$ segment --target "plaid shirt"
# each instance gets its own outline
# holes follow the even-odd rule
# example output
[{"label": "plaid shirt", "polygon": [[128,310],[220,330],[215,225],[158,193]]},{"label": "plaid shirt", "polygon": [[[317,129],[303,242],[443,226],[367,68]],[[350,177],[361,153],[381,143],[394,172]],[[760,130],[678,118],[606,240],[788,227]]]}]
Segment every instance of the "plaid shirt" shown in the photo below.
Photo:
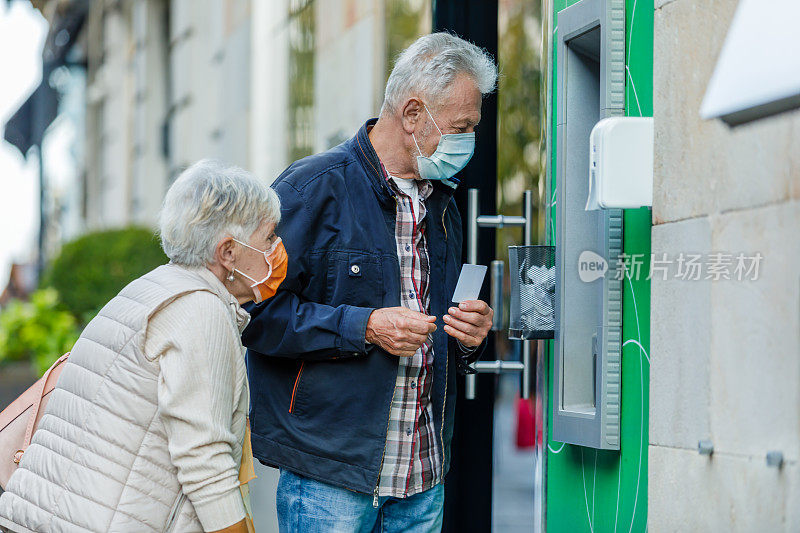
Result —
[{"label": "plaid shirt", "polygon": [[[398,372],[391,407],[385,452],[379,480],[378,495],[402,498],[427,490],[440,482],[442,467],[442,456],[436,440],[431,393],[433,382],[433,345],[429,338],[411,357],[399,357]],[[401,281],[401,305],[412,310],[427,313],[429,306],[429,292],[430,272],[425,223],[426,210],[424,202],[434,190],[429,180],[418,181],[420,213],[415,213],[411,198],[402,192],[382,167],[384,175],[390,187],[397,195],[396,229],[395,234]]]}]

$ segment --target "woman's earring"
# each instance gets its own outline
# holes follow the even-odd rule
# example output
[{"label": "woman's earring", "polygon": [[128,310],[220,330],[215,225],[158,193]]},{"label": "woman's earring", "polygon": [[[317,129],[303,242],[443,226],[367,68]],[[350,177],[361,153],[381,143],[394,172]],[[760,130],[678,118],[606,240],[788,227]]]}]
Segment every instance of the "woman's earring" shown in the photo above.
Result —
[{"label": "woman's earring", "polygon": [[232,282],[235,280],[234,273],[232,270],[228,276],[227,275],[227,280],[231,282]]}]

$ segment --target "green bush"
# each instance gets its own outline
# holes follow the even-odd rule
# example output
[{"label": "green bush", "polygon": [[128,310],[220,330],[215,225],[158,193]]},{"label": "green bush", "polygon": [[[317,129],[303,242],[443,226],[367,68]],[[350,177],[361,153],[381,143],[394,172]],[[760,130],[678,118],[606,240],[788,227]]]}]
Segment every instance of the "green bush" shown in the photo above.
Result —
[{"label": "green bush", "polygon": [[151,230],[133,227],[124,229],[90,233],[64,245],[59,255],[52,263],[42,282],[42,286],[56,288],[64,306],[84,323],[88,322],[102,307],[130,282],[167,261],[157,239]]},{"label": "green bush", "polygon": [[40,376],[59,357],[71,349],[80,334],[76,320],[73,315],[59,306],[58,295],[53,288],[35,291],[28,302],[13,300],[0,312],[0,363],[29,360]]}]

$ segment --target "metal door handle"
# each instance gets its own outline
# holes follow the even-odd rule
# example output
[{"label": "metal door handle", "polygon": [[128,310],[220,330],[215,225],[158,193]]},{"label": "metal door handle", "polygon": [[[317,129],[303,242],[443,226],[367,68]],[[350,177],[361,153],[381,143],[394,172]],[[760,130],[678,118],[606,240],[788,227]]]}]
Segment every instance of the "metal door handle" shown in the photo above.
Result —
[{"label": "metal door handle", "polygon": [[494,260],[491,264],[491,288],[490,305],[494,312],[492,326],[492,331],[502,331],[504,323],[504,318],[503,314],[504,310],[503,286],[504,276],[504,261],[500,260]]},{"label": "metal door handle", "polygon": [[[532,191],[524,191],[523,216],[479,216],[479,189],[468,189],[467,247],[467,261],[472,264],[477,264],[477,235],[479,227],[499,228],[509,226],[520,226],[524,228],[524,243],[530,246],[532,238],[533,210],[533,198]],[[479,373],[498,373],[521,372],[521,397],[526,399],[530,397],[531,350],[529,341],[522,341],[522,361],[478,361],[472,367]],[[503,285],[504,265],[503,261],[495,260],[491,264],[491,289],[490,304],[494,311],[492,331],[501,331],[504,325],[503,306]],[[476,391],[476,374],[470,374],[465,377],[465,399],[474,399]]]}]

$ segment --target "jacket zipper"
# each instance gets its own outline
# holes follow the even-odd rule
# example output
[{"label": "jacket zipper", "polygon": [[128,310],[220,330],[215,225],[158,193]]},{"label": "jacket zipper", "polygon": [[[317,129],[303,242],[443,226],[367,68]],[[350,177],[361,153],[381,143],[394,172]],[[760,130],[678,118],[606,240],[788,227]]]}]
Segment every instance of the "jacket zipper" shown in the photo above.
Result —
[{"label": "jacket zipper", "polygon": [[289,413],[293,412],[294,405],[296,394],[304,367],[305,361],[301,361],[301,365],[298,371],[294,385],[290,402]]},{"label": "jacket zipper", "polygon": [[386,438],[384,442],[384,446],[378,471],[378,476],[374,490],[373,495],[373,507],[378,509],[379,505],[379,487],[382,467],[384,463],[387,444],[385,443],[388,438],[388,434],[391,417],[391,407],[393,403],[396,391],[396,387],[393,386],[393,390],[392,397],[390,402],[389,411],[389,415],[387,418],[387,425]]},{"label": "jacket zipper", "polygon": [[165,533],[171,533],[175,526],[179,512],[182,506],[186,499],[186,494],[181,493],[179,497],[174,504],[169,516],[165,529]]},{"label": "jacket zipper", "polygon": [[443,480],[444,472],[444,463],[445,453],[444,446],[443,433],[445,421],[445,417],[446,399],[448,379],[448,369],[449,363],[446,359],[445,366],[445,384],[443,400],[442,413],[442,422],[440,432],[440,441],[442,448],[441,452],[442,456],[441,472],[439,480],[440,482]]},{"label": "jacket zipper", "polygon": [[[392,393],[392,397],[390,401],[389,410],[386,426],[386,438],[385,440],[378,471],[378,475],[373,493],[373,508],[379,508],[379,488],[382,468],[384,463],[387,444],[388,434],[391,417],[391,407],[395,398],[396,387],[393,385]],[[395,194],[394,198],[396,205],[396,209],[399,202]]]},{"label": "jacket zipper", "polygon": [[[440,432],[440,441],[442,448],[441,452],[442,456],[441,472],[439,481],[442,482],[444,474],[444,461],[445,455],[443,435],[445,420],[446,397],[447,391],[449,362],[446,357],[445,366],[445,384],[442,411],[442,420]],[[447,241],[447,233],[444,218],[449,204],[444,207],[442,218],[442,223],[445,234],[445,241]],[[446,270],[447,255],[445,252],[445,272]]]}]

